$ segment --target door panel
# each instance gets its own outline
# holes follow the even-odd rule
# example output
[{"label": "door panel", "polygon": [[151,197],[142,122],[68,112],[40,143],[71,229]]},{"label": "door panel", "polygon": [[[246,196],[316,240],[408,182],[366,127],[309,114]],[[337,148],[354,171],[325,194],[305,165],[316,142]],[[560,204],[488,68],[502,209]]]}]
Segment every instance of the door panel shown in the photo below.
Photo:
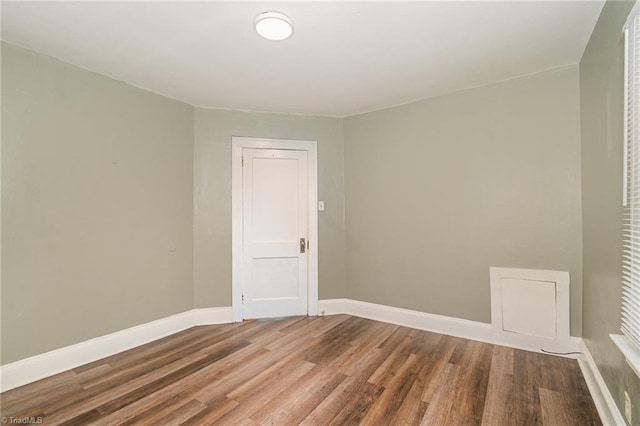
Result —
[{"label": "door panel", "polygon": [[[252,183],[253,223],[254,241],[292,241],[298,239],[298,172],[299,162],[297,158],[260,158],[246,154],[245,161],[251,158],[253,178]],[[285,155],[280,153],[269,150],[272,155]]]},{"label": "door panel", "polygon": [[296,298],[300,296],[300,292],[298,284],[299,272],[299,263],[297,258],[285,257],[279,258],[258,258],[254,259],[254,285],[255,291],[254,295],[256,299],[261,300],[284,298]]},{"label": "door panel", "polygon": [[243,149],[243,318],[254,318],[307,314],[307,253],[300,253],[300,238],[307,238],[308,226],[308,196],[307,151],[259,149]]}]

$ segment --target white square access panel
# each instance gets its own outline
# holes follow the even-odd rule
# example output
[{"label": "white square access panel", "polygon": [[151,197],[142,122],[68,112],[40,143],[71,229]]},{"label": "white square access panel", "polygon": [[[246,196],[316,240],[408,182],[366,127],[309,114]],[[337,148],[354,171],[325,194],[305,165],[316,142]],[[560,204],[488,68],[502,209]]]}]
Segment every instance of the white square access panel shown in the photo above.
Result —
[{"label": "white square access panel", "polygon": [[556,288],[556,282],[527,280],[521,279],[505,278],[501,280],[502,290],[502,331],[521,333],[535,336],[555,339],[557,335]]},{"label": "white square access panel", "polygon": [[569,273],[565,271],[557,271],[503,268],[490,267],[492,324],[496,331],[503,333],[512,333],[557,341],[569,339],[570,335],[569,326]]}]

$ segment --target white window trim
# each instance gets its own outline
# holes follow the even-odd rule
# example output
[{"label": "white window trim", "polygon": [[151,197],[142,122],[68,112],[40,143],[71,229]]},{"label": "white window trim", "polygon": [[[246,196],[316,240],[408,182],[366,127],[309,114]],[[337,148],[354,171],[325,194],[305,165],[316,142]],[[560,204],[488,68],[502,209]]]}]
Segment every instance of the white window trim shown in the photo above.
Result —
[{"label": "white window trim", "polygon": [[[629,173],[633,173],[629,168],[629,160],[636,162],[640,160],[635,158],[629,159],[629,146],[631,142],[636,156],[640,156],[640,125],[634,127],[634,141],[630,142],[628,117],[629,95],[629,78],[630,74],[629,32],[634,31],[635,42],[639,41],[640,25],[632,22],[640,15],[640,2],[636,2],[627,19],[624,29],[625,46],[624,71],[624,134],[623,185],[623,204],[626,208],[633,199],[629,199],[629,190],[638,191],[640,188],[629,188]],[[640,377],[640,346],[637,341],[638,336],[627,330],[634,338],[624,334],[610,334],[611,339],[623,354],[632,370]],[[634,288],[635,282],[630,276],[635,274],[625,268],[624,274],[628,277],[624,280],[631,280],[631,287]],[[633,99],[633,103],[636,108],[640,104],[640,100]],[[630,225],[625,222],[624,227],[626,236]],[[640,75],[640,70],[630,70],[635,75]],[[640,63],[637,58],[631,58],[634,64]],[[635,252],[630,254],[632,259],[636,259]],[[640,111],[631,111],[637,115]],[[633,88],[636,93],[640,90]],[[625,320],[623,319],[623,328]]]},{"label": "white window trim", "polygon": [[640,349],[631,339],[624,335],[610,334],[610,337],[625,357],[627,362],[631,369],[635,372],[638,377],[640,377]]}]

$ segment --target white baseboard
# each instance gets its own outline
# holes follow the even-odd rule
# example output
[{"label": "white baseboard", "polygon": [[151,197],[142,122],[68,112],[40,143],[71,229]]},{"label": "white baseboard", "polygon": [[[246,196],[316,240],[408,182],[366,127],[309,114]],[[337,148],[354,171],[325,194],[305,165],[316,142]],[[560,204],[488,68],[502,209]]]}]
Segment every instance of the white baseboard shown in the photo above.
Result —
[{"label": "white baseboard", "polygon": [[6,391],[115,354],[170,335],[197,325],[228,323],[232,322],[232,311],[231,307],[194,309],[89,340],[34,356],[8,364],[0,366],[0,392]]},{"label": "white baseboard", "polygon": [[582,340],[581,345],[582,356],[578,360],[579,365],[602,422],[606,426],[625,426],[626,423],[615,402],[586,344]]},{"label": "white baseboard", "polygon": [[318,312],[320,316],[326,315],[330,315],[341,314],[347,313],[347,305],[350,299],[328,299],[326,300],[319,300],[318,307]]},{"label": "white baseboard", "polygon": [[[319,312],[324,311],[326,315],[342,313],[375,320],[448,335],[536,352],[542,352],[541,349],[548,351],[563,353],[572,352],[579,352],[581,339],[573,337],[562,341],[558,341],[513,333],[507,333],[498,331],[490,324],[388,306],[348,299],[319,300]],[[570,358],[577,358],[577,354],[570,354]]]},{"label": "white baseboard", "polygon": [[194,318],[194,326],[203,325],[222,324],[229,323],[233,322],[233,316],[232,307],[216,307],[212,308],[206,308],[196,309],[192,310]]}]

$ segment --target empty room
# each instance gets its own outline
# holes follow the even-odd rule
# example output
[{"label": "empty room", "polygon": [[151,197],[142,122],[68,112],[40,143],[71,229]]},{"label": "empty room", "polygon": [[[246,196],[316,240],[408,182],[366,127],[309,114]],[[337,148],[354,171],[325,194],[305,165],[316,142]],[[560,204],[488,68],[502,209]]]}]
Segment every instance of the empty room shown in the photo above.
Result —
[{"label": "empty room", "polygon": [[504,1],[217,2],[1,1],[0,420],[2,424],[89,425],[613,425],[640,425],[640,170],[640,3],[629,1]]}]

